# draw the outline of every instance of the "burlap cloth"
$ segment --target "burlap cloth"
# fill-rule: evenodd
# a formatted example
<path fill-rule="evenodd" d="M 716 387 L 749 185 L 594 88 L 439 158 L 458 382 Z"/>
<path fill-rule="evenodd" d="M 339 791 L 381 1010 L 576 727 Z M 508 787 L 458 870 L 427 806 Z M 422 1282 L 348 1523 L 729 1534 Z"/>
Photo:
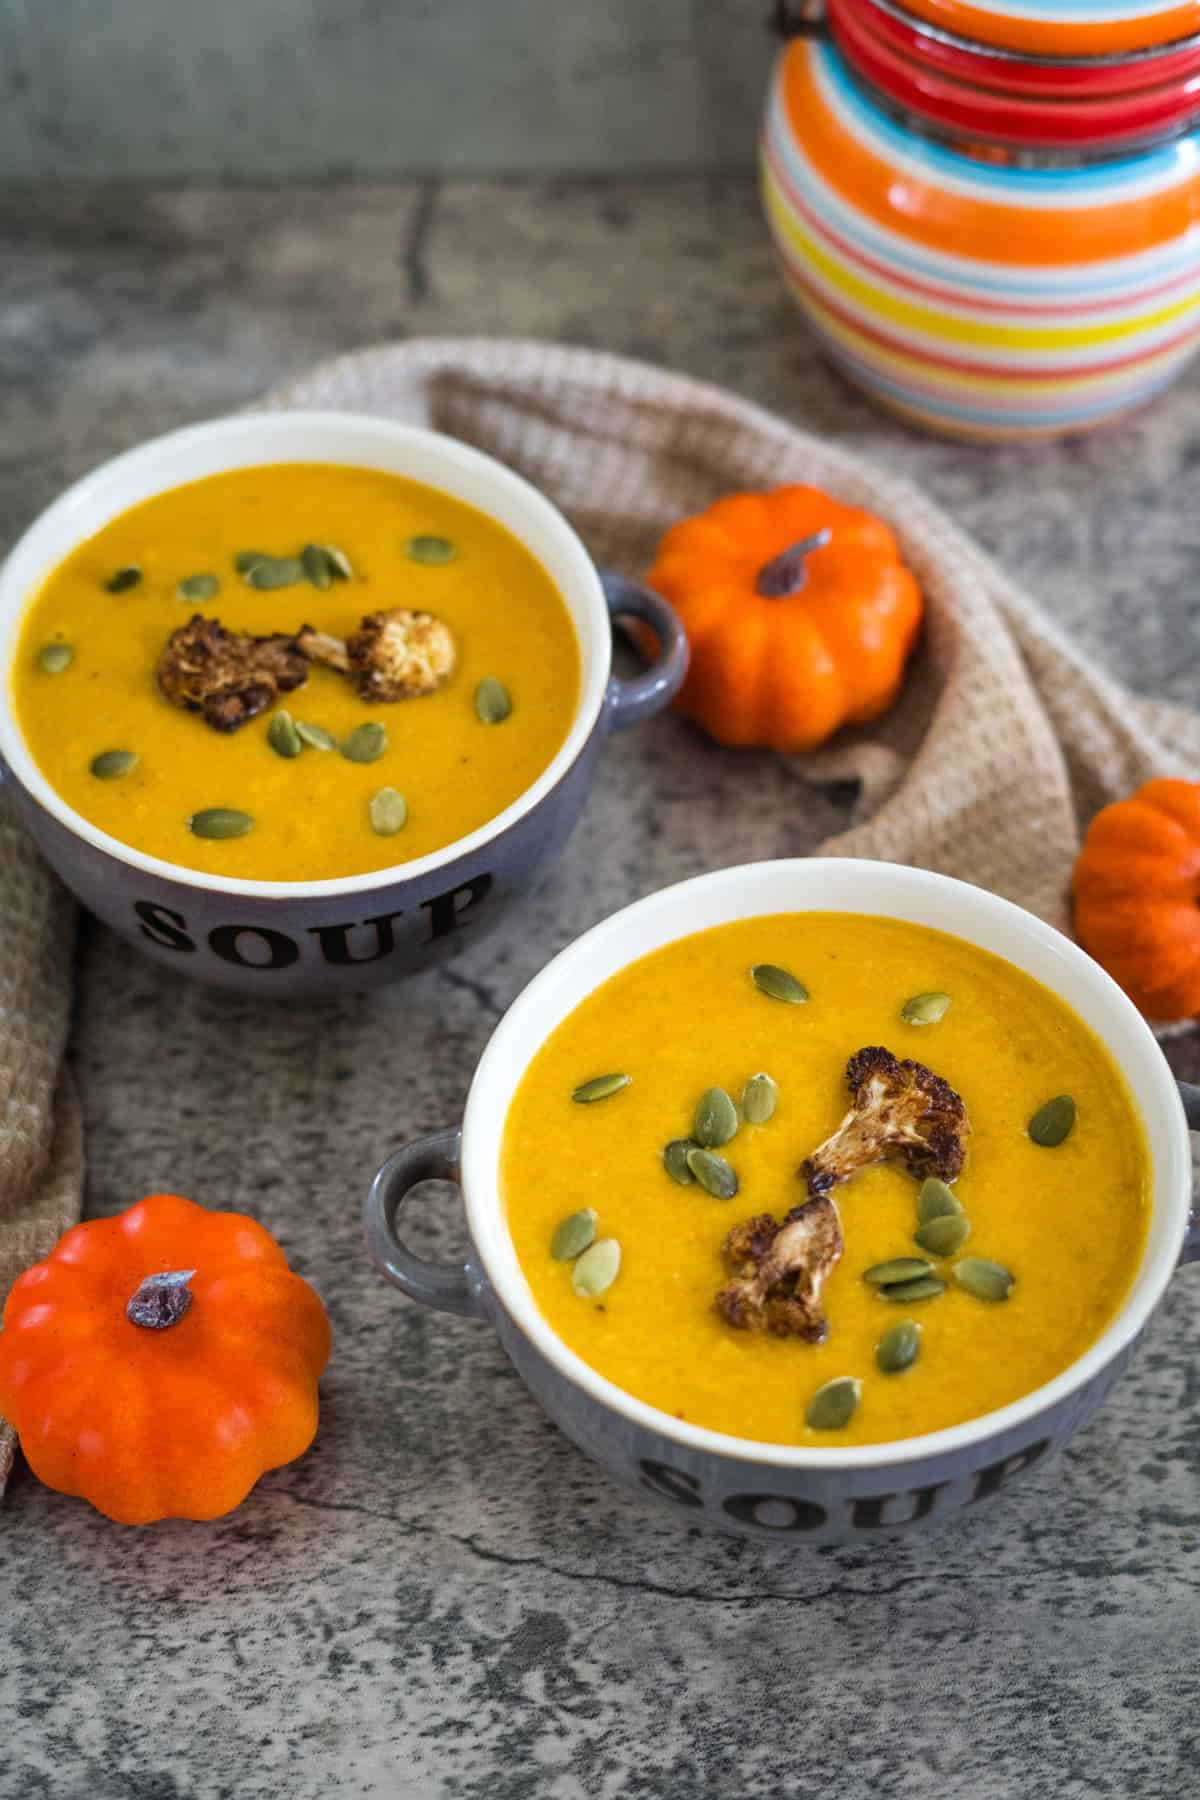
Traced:
<path fill-rule="evenodd" d="M 1099 807 L 1155 774 L 1200 778 L 1200 717 L 1175 706 L 1137 699 L 1087 661 L 980 549 L 914 487 L 728 393 L 627 359 L 533 342 L 444 339 L 383 347 L 333 361 L 266 399 L 264 405 L 351 409 L 429 425 L 474 443 L 525 475 L 571 518 L 597 560 L 635 575 L 644 569 L 665 526 L 728 491 L 808 481 L 888 519 L 923 589 L 927 607 L 924 641 L 898 707 L 874 729 L 848 735 L 800 765 L 814 780 L 858 779 L 862 784 L 854 827 L 821 847 L 826 851 L 923 865 L 984 885 L 1065 927 L 1069 872 L 1083 822 Z M 44 868 L 0 795 L 0 1293 L 80 1215 L 82 1164 L 77 1106 L 61 1064 L 70 1000 L 71 907 Z M 0 1427 L 0 1488 L 11 1460 L 11 1436 Z"/>

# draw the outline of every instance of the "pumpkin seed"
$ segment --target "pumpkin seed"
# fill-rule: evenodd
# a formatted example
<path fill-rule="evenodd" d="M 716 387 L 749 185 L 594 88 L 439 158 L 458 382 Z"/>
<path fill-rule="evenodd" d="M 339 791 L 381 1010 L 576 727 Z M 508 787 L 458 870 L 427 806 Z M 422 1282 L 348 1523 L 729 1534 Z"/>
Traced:
<path fill-rule="evenodd" d="M 326 590 L 332 585 L 333 575 L 331 564 L 323 547 L 311 543 L 304 546 L 300 559 L 304 574 L 313 586 L 322 591 Z"/>
<path fill-rule="evenodd" d="M 550 1251 L 552 1258 L 559 1261 L 573 1261 L 596 1240 L 597 1213 L 594 1209 L 586 1208 L 575 1212 L 562 1220 L 552 1236 Z"/>
<path fill-rule="evenodd" d="M 248 585 L 259 591 L 272 591 L 300 584 L 305 578 L 306 571 L 300 559 L 295 557 L 267 558 L 255 563 L 244 572 L 244 578 Z"/>
<path fill-rule="evenodd" d="M 369 803 L 369 813 L 372 829 L 378 836 L 394 836 L 404 828 L 408 817 L 407 800 L 394 788 L 389 786 L 381 789 L 373 795 Z"/>
<path fill-rule="evenodd" d="M 688 1151 L 686 1161 L 693 1177 L 712 1197 L 722 1200 L 732 1199 L 738 1192 L 738 1178 L 730 1164 L 723 1158 L 703 1147 L 697 1147 Z"/>
<path fill-rule="evenodd" d="M 219 840 L 241 837 L 253 830 L 254 822 L 252 816 L 240 810 L 222 807 L 202 809 L 188 820 L 189 827 L 193 834 L 201 838 Z"/>
<path fill-rule="evenodd" d="M 477 715 L 482 722 L 489 725 L 495 725 L 505 721 L 512 713 L 512 701 L 508 689 L 498 678 L 489 676 L 480 681 L 475 690 L 474 703 Z"/>
<path fill-rule="evenodd" d="M 964 1214 L 941 1215 L 925 1223 L 914 1234 L 914 1241 L 931 1255 L 940 1258 L 952 1257 L 967 1240 L 971 1232 L 970 1222 Z"/>
<path fill-rule="evenodd" d="M 572 1100 L 577 1103 L 588 1104 L 603 1100 L 613 1096 L 631 1084 L 632 1078 L 628 1073 L 614 1072 L 590 1078 L 576 1086 L 572 1093 Z"/>
<path fill-rule="evenodd" d="M 377 760 L 387 750 L 387 736 L 384 727 L 376 721 L 370 721 L 356 726 L 340 745 L 341 755 L 358 764 L 368 764 Z"/>
<path fill-rule="evenodd" d="M 129 773 L 136 765 L 139 760 L 138 753 L 122 749 L 113 749 L 99 754 L 90 762 L 90 771 L 94 777 L 104 780 L 117 779 Z"/>
<path fill-rule="evenodd" d="M 952 1273 L 957 1284 L 973 1297 L 990 1302 L 1007 1301 L 1016 1278 L 1003 1266 L 993 1261 L 976 1257 L 966 1257 L 955 1264 Z"/>
<path fill-rule="evenodd" d="M 742 1111 L 747 1123 L 758 1124 L 767 1122 L 775 1112 L 777 1100 L 777 1087 L 770 1075 L 760 1072 L 746 1082 L 742 1096 Z"/>
<path fill-rule="evenodd" d="M 295 720 L 295 729 L 302 742 L 312 748 L 323 751 L 331 751 L 337 748 L 336 741 L 332 734 L 318 725 Z"/>
<path fill-rule="evenodd" d="M 1064 1093 L 1049 1100 L 1033 1115 L 1028 1126 L 1028 1135 L 1034 1143 L 1042 1147 L 1058 1147 L 1070 1133 L 1076 1121 L 1076 1104 L 1072 1096 Z"/>
<path fill-rule="evenodd" d="M 688 1165 L 687 1158 L 690 1151 L 701 1147 L 691 1138 L 679 1138 L 669 1142 L 662 1151 L 662 1161 L 667 1172 L 676 1183 L 682 1186 L 692 1185 L 694 1178 Z"/>
<path fill-rule="evenodd" d="M 739 1122 L 736 1108 L 730 1096 L 721 1087 L 712 1087 L 704 1093 L 697 1104 L 693 1124 L 693 1136 L 699 1145 L 706 1148 L 717 1148 L 729 1142 L 736 1134 Z"/>
<path fill-rule="evenodd" d="M 280 756 L 286 759 L 292 759 L 299 756 L 303 747 L 301 736 L 287 709 L 280 709 L 272 717 L 268 725 L 266 736 L 268 745 Z"/>
<path fill-rule="evenodd" d="M 827 1382 L 816 1391 L 810 1400 L 806 1412 L 806 1423 L 810 1429 L 825 1431 L 842 1429 L 849 1424 L 857 1409 L 861 1394 L 861 1382 L 853 1377 L 840 1377 Z"/>
<path fill-rule="evenodd" d="M 750 973 L 755 986 L 767 996 L 785 1003 L 795 1005 L 807 1002 L 810 997 L 808 989 L 788 971 L 772 964 L 760 964 L 752 967 Z"/>
<path fill-rule="evenodd" d="M 220 587 L 219 579 L 213 574 L 204 573 L 184 577 L 176 586 L 176 597 L 183 601 L 192 602 L 210 599 L 216 595 Z"/>
<path fill-rule="evenodd" d="M 906 1318 L 891 1326 L 883 1335 L 876 1346 L 876 1364 L 883 1374 L 899 1374 L 910 1368 L 916 1362 L 919 1352 L 922 1327 L 918 1322 Z"/>
<path fill-rule="evenodd" d="M 905 1304 L 935 1297 L 946 1291 L 947 1282 L 939 1278 L 931 1275 L 881 1288 L 879 1292 L 881 1298 L 890 1302 Z"/>
<path fill-rule="evenodd" d="M 127 565 L 117 569 L 104 584 L 106 591 L 112 594 L 122 593 L 139 585 L 142 579 L 142 569 L 136 565 Z"/>
<path fill-rule="evenodd" d="M 236 571 L 243 575 L 248 575 L 250 571 L 258 565 L 272 560 L 268 552 L 256 550 L 245 550 L 236 553 L 233 560 Z"/>
<path fill-rule="evenodd" d="M 924 1260 L 911 1257 L 898 1257 L 881 1262 L 866 1269 L 863 1273 L 863 1279 L 870 1285 L 880 1287 L 904 1282 L 932 1274 L 932 1264 Z"/>
<path fill-rule="evenodd" d="M 325 544 L 316 547 L 324 553 L 334 580 L 347 581 L 352 580 L 354 571 L 348 556 L 338 546 Z"/>
<path fill-rule="evenodd" d="M 930 1177 L 923 1182 L 918 1194 L 917 1207 L 919 1223 L 925 1224 L 937 1218 L 962 1214 L 963 1208 L 947 1184 L 938 1178 Z"/>
<path fill-rule="evenodd" d="M 572 1269 L 571 1282 L 575 1293 L 582 1298 L 595 1298 L 606 1291 L 616 1279 L 620 1267 L 621 1251 L 617 1240 L 610 1238 L 595 1241 L 576 1260 Z"/>
<path fill-rule="evenodd" d="M 440 536 L 423 534 L 412 537 L 407 541 L 406 550 L 409 557 L 418 562 L 428 564 L 444 564 L 454 559 L 457 555 L 457 547 L 452 541 Z"/>
<path fill-rule="evenodd" d="M 907 1000 L 901 1009 L 900 1016 L 903 1021 L 911 1025 L 923 1026 L 939 1022 L 948 1011 L 952 1003 L 949 995 L 939 991 L 931 991 L 918 994 Z"/>
<path fill-rule="evenodd" d="M 38 662 L 41 669 L 48 674 L 62 673 L 72 662 L 74 654 L 72 645 L 59 642 L 45 645 L 38 653 Z"/>

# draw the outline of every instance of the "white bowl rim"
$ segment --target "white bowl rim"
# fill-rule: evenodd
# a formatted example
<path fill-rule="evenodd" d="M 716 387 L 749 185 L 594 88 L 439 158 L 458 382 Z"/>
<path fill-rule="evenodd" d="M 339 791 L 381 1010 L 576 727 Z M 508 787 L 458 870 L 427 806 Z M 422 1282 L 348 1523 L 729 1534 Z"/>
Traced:
<path fill-rule="evenodd" d="M 610 630 L 603 586 L 586 548 L 562 513 L 525 478 L 488 454 L 434 429 L 346 409 L 256 410 L 192 424 L 143 442 L 97 466 L 68 487 L 31 522 L 0 565 L 0 638 L 4 638 L 0 709 L 0 755 L 18 784 L 71 834 L 126 865 L 164 881 L 209 892 L 281 900 L 349 895 L 418 880 L 481 850 L 533 810 L 569 770 L 583 750 L 600 717 L 611 672 L 611 657 L 590 656 L 576 629 L 581 666 L 580 692 L 571 729 L 547 767 L 507 808 L 473 832 L 426 856 L 357 875 L 314 881 L 274 881 L 221 876 L 149 855 L 99 829 L 68 805 L 45 778 L 25 744 L 8 698 L 23 613 L 38 583 L 91 533 L 72 535 L 70 547 L 41 562 L 31 584 L 24 579 L 23 565 L 40 560 L 42 544 L 74 510 L 87 508 L 106 489 L 126 483 L 166 450 L 202 450 L 232 439 L 276 436 L 281 446 L 297 437 L 295 453 L 248 452 L 233 468 L 322 460 L 314 434 L 351 428 L 397 446 L 430 449 L 447 464 L 486 476 L 556 539 L 565 556 L 576 565 L 581 596 L 594 613 L 599 643 L 605 642 Z M 166 492 L 194 476 L 166 481 L 156 492 Z M 368 461 L 353 463 L 341 456 L 340 466 L 375 467 Z M 108 517 L 115 517 L 137 501 L 115 505 Z"/>
<path fill-rule="evenodd" d="M 970 1449 L 1025 1425 L 1087 1384 L 1140 1333 L 1155 1310 L 1179 1261 L 1188 1224 L 1192 1171 L 1188 1126 L 1173 1075 L 1148 1024 L 1111 977 L 1064 934 L 1013 902 L 954 877 L 895 863 L 818 856 L 738 865 L 693 877 L 648 895 L 603 920 L 561 951 L 522 991 L 498 1025 L 480 1058 L 463 1113 L 462 1188 L 470 1235 L 484 1273 L 503 1308 L 542 1355 L 568 1382 L 632 1423 L 691 1452 L 784 1469 L 850 1471 L 921 1462 Z M 624 1391 L 567 1347 L 546 1321 L 523 1278 L 497 1272 L 489 1226 L 508 1242 L 513 1264 L 519 1269 L 504 1222 L 498 1171 L 500 1141 L 485 1147 L 472 1134 L 472 1117 L 480 1112 L 489 1090 L 514 1067 L 510 1043 L 525 1016 L 556 988 L 564 973 L 590 950 L 607 947 L 655 909 L 671 908 L 682 926 L 667 942 L 695 934 L 686 924 L 689 900 L 726 883 L 752 890 L 759 879 L 797 870 L 853 874 L 867 884 L 874 878 L 903 883 L 913 894 L 953 891 L 986 916 L 1020 926 L 1023 933 L 1050 946 L 1106 997 L 1130 1035 L 1127 1055 L 1097 1031 L 1132 1093 L 1131 1063 L 1156 1070 L 1170 1127 L 1160 1156 L 1143 1119 L 1152 1166 L 1151 1217 L 1142 1259 L 1119 1310 L 1105 1330 L 1059 1375 L 1007 1405 L 958 1424 L 914 1437 L 841 1448 L 814 1448 L 758 1442 L 683 1422 Z M 828 910 L 818 906 L 750 907 L 728 918 L 749 918 L 781 911 Z M 1152 1241 L 1159 1207 L 1176 1209 L 1156 1249 Z M 972 943 L 969 933 L 956 928 L 946 933 Z M 519 1060 L 522 1076 L 536 1050 Z"/>

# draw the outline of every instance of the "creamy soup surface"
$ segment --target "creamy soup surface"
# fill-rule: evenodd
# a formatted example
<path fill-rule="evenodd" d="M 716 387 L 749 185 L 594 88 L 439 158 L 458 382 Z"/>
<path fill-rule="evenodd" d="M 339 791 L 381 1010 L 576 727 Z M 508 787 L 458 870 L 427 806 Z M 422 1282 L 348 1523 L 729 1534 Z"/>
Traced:
<path fill-rule="evenodd" d="M 813 913 L 762 917 L 707 930 L 652 953 L 606 982 L 555 1030 L 529 1066 L 510 1109 L 502 1152 L 502 1189 L 510 1232 L 535 1301 L 561 1340 L 616 1385 L 674 1417 L 751 1440 L 816 1447 L 903 1439 L 970 1419 L 1016 1400 L 1068 1367 L 1112 1320 L 1139 1264 L 1148 1223 L 1150 1170 L 1142 1126 L 1125 1083 L 1102 1044 L 1058 997 L 1011 965 L 956 938 L 906 923 L 857 915 Z M 852 1053 L 875 1044 L 926 1065 L 961 1094 L 971 1126 L 965 1168 L 952 1186 L 972 1229 L 957 1255 L 934 1257 L 914 1244 L 918 1182 L 895 1160 L 864 1169 L 834 1189 L 846 1246 L 823 1291 L 829 1334 L 822 1344 L 734 1328 L 717 1313 L 713 1298 L 729 1277 L 721 1245 L 735 1222 L 767 1211 L 781 1218 L 806 1198 L 796 1168 L 838 1125 L 850 1106 L 844 1071 Z M 765 1124 L 741 1124 L 719 1154 L 735 1169 L 740 1189 L 728 1202 L 672 1180 L 662 1165 L 663 1146 L 691 1133 L 696 1100 L 715 1084 L 739 1100 L 746 1080 L 763 1070 L 777 1083 L 777 1110 Z M 620 1243 L 620 1273 L 598 1298 L 581 1298 L 572 1287 L 573 1264 L 550 1256 L 551 1239 L 563 1218 L 587 1207 L 597 1212 L 597 1235 Z M 947 1285 L 937 1296 L 901 1305 L 864 1282 L 863 1270 L 895 1257 L 925 1258 Z M 814 1392 L 839 1376 L 862 1381 L 857 1411 L 841 1429 L 810 1429 L 805 1416 Z M 974 1298 L 953 1279 L 952 1266 L 967 1255 L 999 1263 L 1016 1279 L 1003 1303 Z M 881 1374 L 875 1360 L 881 1335 L 905 1317 L 921 1325 L 917 1362 L 900 1374 Z M 1066 1093 L 1076 1101 L 1075 1127 L 1056 1148 L 1031 1142 L 1027 1124 L 1048 1099 Z M 810 990 L 808 1003 L 789 1006 L 762 994 L 748 972 L 762 962 L 784 967 Z M 941 1022 L 915 1026 L 899 1019 L 905 1000 L 933 990 L 952 997 Z M 589 1105 L 571 1099 L 580 1082 L 615 1071 L 633 1077 L 628 1087 Z"/>
<path fill-rule="evenodd" d="M 555 584 L 525 547 L 491 518 L 429 486 L 372 470 L 317 464 L 279 464 L 213 476 L 159 495 L 116 519 L 67 557 L 30 601 L 9 680 L 18 722 L 33 757 L 53 787 L 81 815 L 119 840 L 169 862 L 241 878 L 302 881 L 353 875 L 405 862 L 443 848 L 486 824 L 525 791 L 552 759 L 568 733 L 579 696 L 580 661 L 575 629 Z M 295 633 L 303 624 L 345 640 L 365 615 L 396 607 L 432 613 L 450 628 L 458 655 L 453 674 L 437 692 L 387 703 L 363 700 L 345 675 L 315 663 L 301 687 L 227 735 L 162 698 L 154 673 L 169 634 L 196 612 L 239 634 Z M 294 558 L 308 543 L 336 546 L 353 573 L 321 590 L 307 581 L 264 592 L 249 585 L 234 564 L 240 552 Z M 344 742 L 365 721 L 385 727 L 387 749 L 369 764 L 308 745 L 293 759 L 275 754 L 266 733 L 279 708 Z M 197 836 L 188 821 L 213 808 L 234 809 L 254 819 L 246 835 L 212 841 Z M 404 827 L 383 836 L 372 827 L 371 800 L 384 787 L 396 790 L 408 806 Z M 504 684 L 512 711 L 501 723 L 484 723 L 475 706 L 476 689 L 487 677 Z M 93 759 L 111 749 L 135 752 L 137 763 L 118 778 L 96 778 Z M 217 577 L 217 592 L 195 601 L 179 596 L 179 583 L 199 574 Z M 447 561 L 417 560 L 408 546 L 431 538 L 451 547 Z M 48 672 L 43 653 L 56 645 L 70 648 L 68 666 Z M 109 592 L 116 571 L 138 569 L 137 584 Z"/>

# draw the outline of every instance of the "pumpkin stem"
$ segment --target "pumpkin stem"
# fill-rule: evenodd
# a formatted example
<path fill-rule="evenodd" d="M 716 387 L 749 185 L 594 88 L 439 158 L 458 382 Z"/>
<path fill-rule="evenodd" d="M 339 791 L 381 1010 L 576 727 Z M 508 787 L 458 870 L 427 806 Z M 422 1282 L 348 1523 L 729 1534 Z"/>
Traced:
<path fill-rule="evenodd" d="M 830 528 L 824 528 L 793 544 L 762 566 L 756 580 L 756 591 L 762 598 L 779 599 L 801 591 L 806 579 L 805 559 L 810 552 L 825 547 L 830 541 L 832 534 Z"/>
<path fill-rule="evenodd" d="M 178 1323 L 190 1308 L 194 1296 L 187 1284 L 198 1271 L 192 1269 L 166 1272 L 152 1275 L 143 1280 L 127 1304 L 126 1317 L 135 1325 L 154 1330 L 164 1330 Z"/>

